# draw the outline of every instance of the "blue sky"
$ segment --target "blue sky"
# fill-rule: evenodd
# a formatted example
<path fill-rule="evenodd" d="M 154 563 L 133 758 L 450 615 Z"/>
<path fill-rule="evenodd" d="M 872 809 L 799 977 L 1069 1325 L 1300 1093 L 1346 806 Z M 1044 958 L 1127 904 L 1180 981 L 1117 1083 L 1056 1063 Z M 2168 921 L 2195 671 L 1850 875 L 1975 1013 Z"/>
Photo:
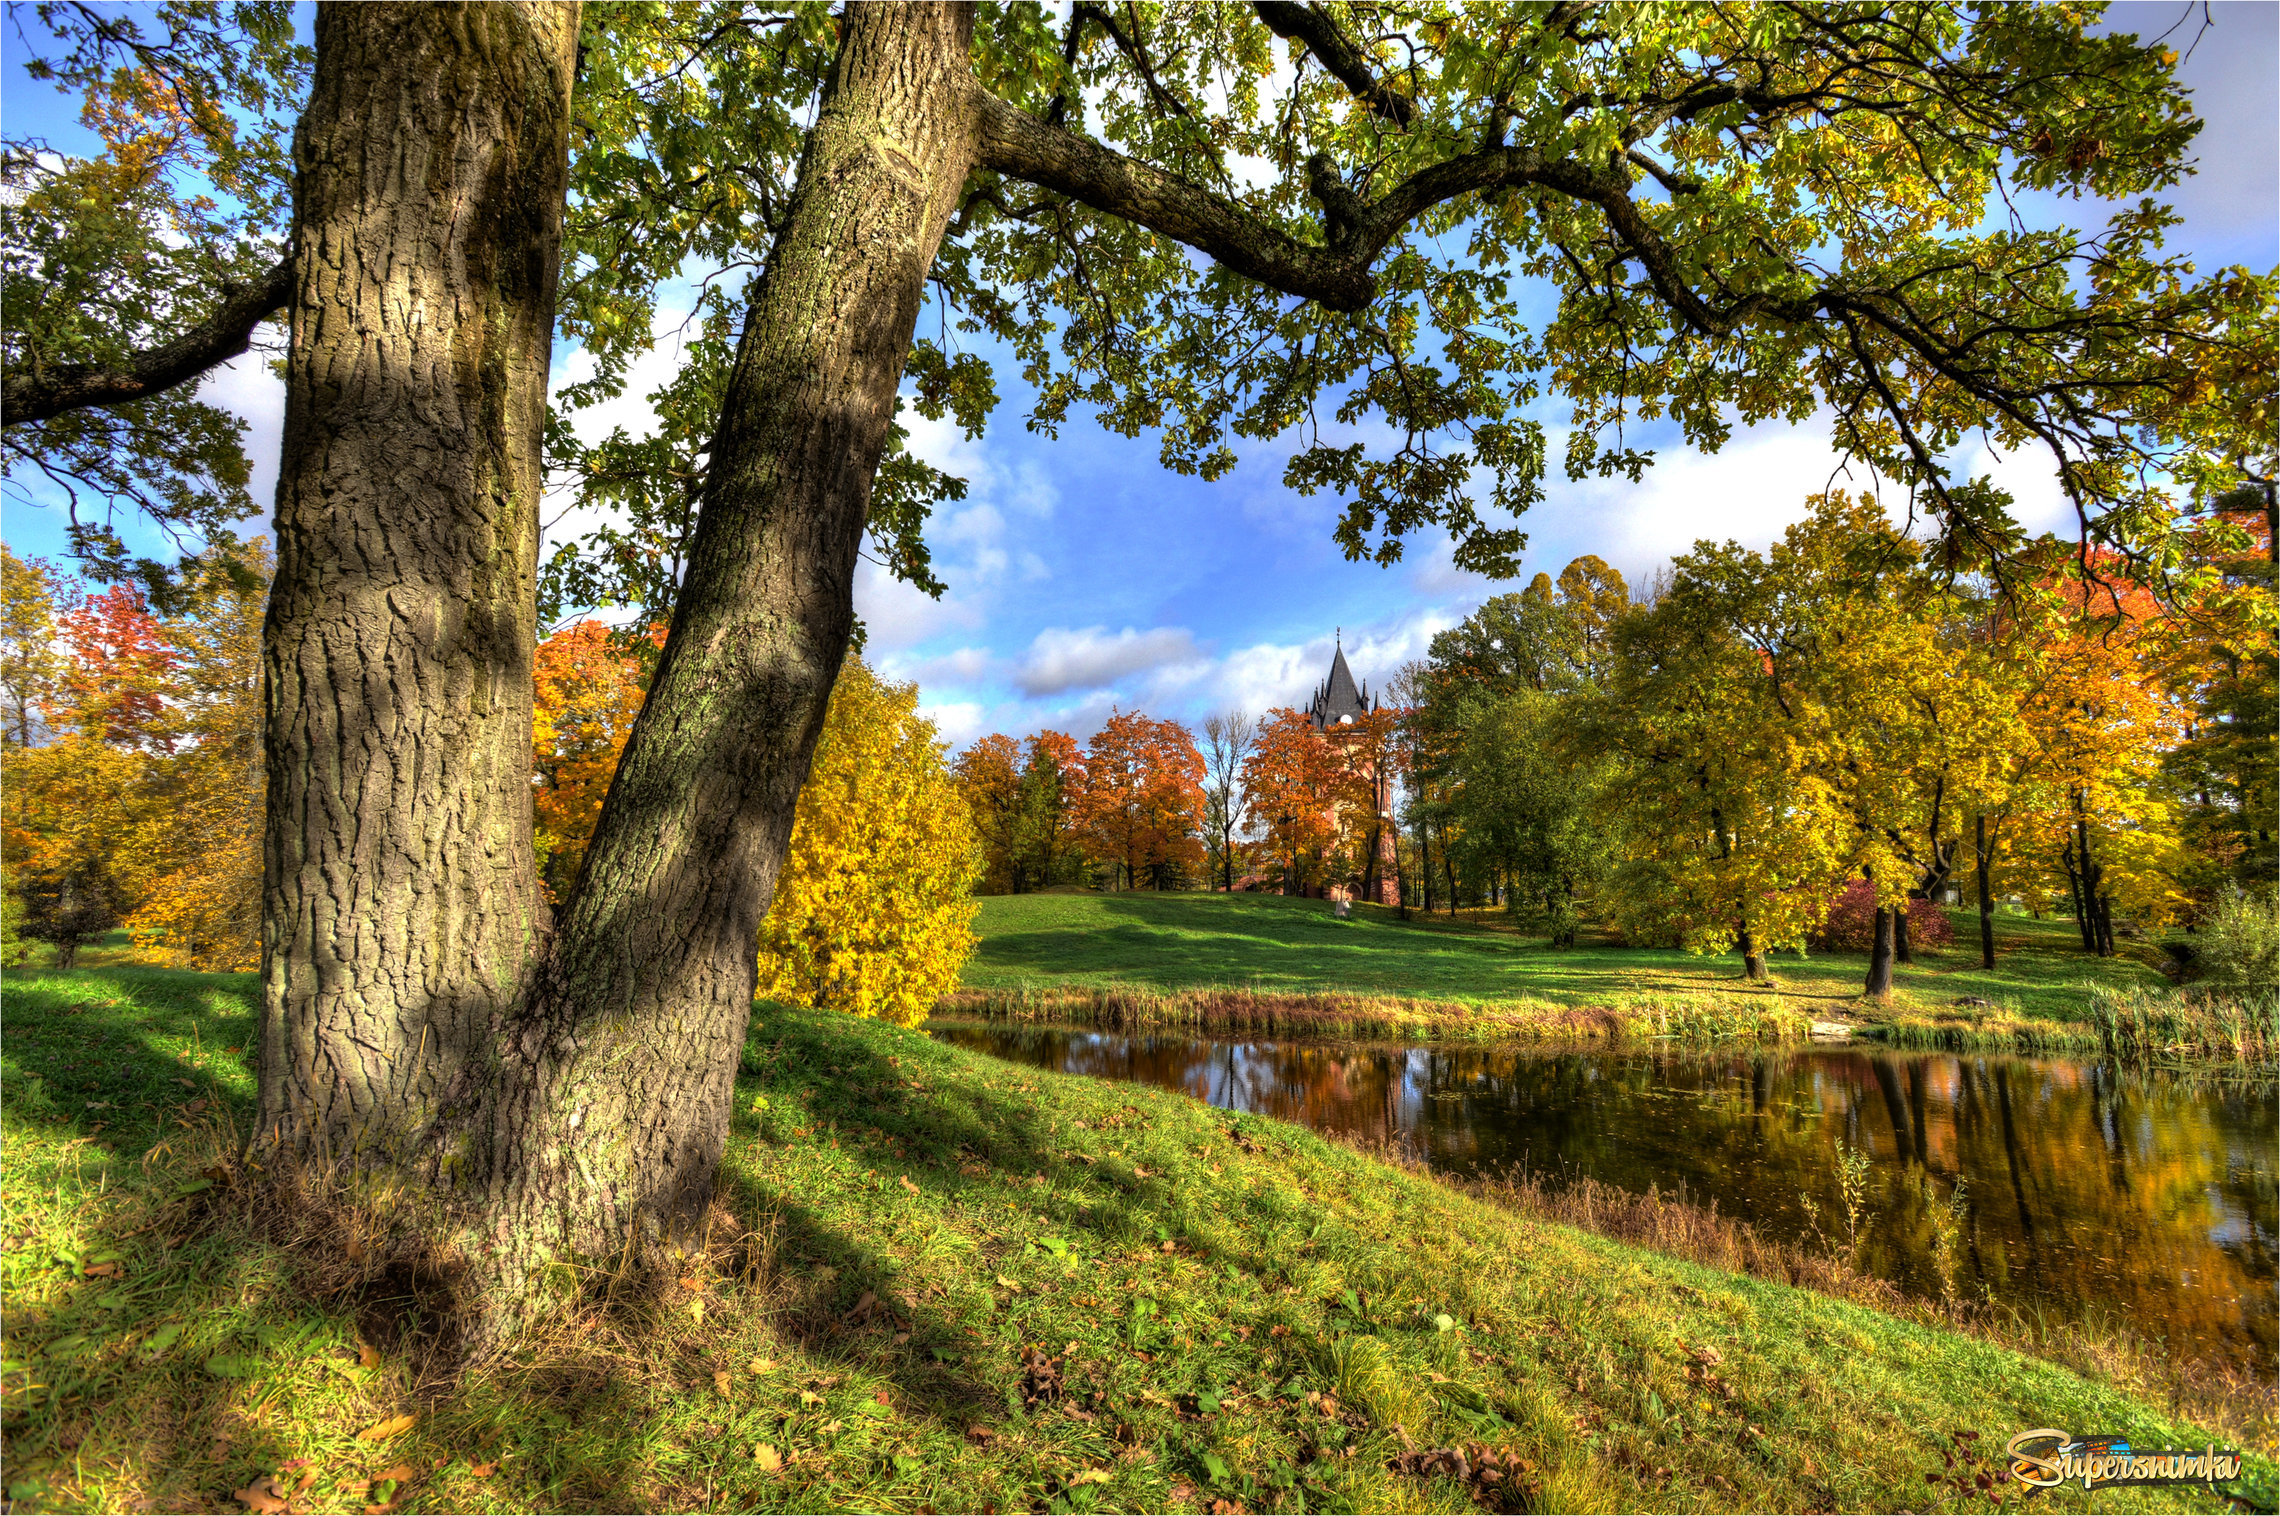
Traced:
<path fill-rule="evenodd" d="M 1251 444 L 1232 474 L 1211 484 L 1162 469 L 1155 437 L 1119 438 L 1077 414 L 1050 440 L 1024 430 L 1028 398 L 1011 363 L 998 367 L 1002 404 L 979 441 L 908 415 L 918 452 L 970 481 L 970 496 L 938 516 L 929 534 L 947 594 L 931 602 L 866 563 L 856 587 L 872 660 L 886 674 L 916 680 L 945 737 L 961 744 L 993 729 L 1019 735 L 1050 725 L 1087 737 L 1116 706 L 1194 721 L 1213 709 L 1299 703 L 1326 671 L 1338 627 L 1357 675 L 1376 684 L 1489 595 L 1505 587 L 1453 569 L 1443 539 L 1419 537 L 1394 567 L 1345 562 L 1331 537 L 1336 501 L 1300 498 L 1281 485 L 1282 448 Z M 1762 545 L 1801 514 L 1804 496 L 1828 485 L 1834 462 L 1822 424 L 1741 430 L 1717 456 L 1696 455 L 1668 431 L 1644 437 L 1660 457 L 1644 482 L 1547 480 L 1547 499 L 1521 522 L 1531 536 L 1524 572 L 1556 571 L 1578 553 L 1596 552 L 1635 580 L 1702 537 Z M 2172 197 L 2186 221 L 2173 241 L 2205 269 L 2234 262 L 2267 271 L 2280 262 L 2280 4 L 2223 0 L 2180 70 L 2208 124 L 2197 142 L 2200 172 Z M 247 417 L 259 500 L 272 493 L 283 392 L 267 368 L 250 356 L 209 380 L 206 395 Z M 68 147 L 78 134 L 57 96 L 21 75 L 22 45 L 7 35 L 5 125 L 10 136 L 35 131 Z M 2063 528 L 2069 518 L 2040 459 L 1966 459 L 1971 472 L 1992 472 L 2012 489 L 2030 526 Z M 671 344 L 662 344 L 621 401 L 586 415 L 580 430 L 643 429 L 648 409 L 639 397 L 670 372 Z M 2200 7 L 2148 0 L 2113 7 L 2108 27 L 2191 39 Z M 18 553 L 54 553 L 61 537 L 57 514 L 8 501 L 0 532 Z M 583 356 L 566 345 L 556 355 L 557 383 L 578 375 Z M 1554 428 L 1566 414 L 1554 403 L 1539 413 Z"/>

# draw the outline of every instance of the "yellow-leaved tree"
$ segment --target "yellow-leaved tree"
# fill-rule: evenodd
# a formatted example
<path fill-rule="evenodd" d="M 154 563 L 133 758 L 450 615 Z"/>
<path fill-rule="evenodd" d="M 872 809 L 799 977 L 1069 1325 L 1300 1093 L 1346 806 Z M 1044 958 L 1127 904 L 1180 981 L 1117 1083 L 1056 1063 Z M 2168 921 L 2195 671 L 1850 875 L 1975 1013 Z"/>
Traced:
<path fill-rule="evenodd" d="M 952 987 L 974 944 L 972 891 L 983 869 L 982 850 L 967 807 L 932 723 L 917 714 L 917 686 L 883 683 L 860 659 L 850 658 L 838 677 L 808 780 L 800 794 L 791 844 L 760 934 L 759 993 L 791 1004 L 825 1007 L 915 1026 Z"/>

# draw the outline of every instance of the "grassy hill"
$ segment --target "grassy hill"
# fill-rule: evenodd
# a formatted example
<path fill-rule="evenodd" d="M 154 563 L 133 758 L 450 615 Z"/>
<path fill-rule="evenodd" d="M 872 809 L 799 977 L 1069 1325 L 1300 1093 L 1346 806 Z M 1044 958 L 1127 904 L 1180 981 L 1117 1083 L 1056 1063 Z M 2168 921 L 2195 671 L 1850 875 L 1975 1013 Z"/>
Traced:
<path fill-rule="evenodd" d="M 2083 952 L 2069 922 L 1998 918 L 1998 967 L 1979 968 L 1976 916 L 1952 912 L 1959 946 L 1899 968 L 1893 1006 L 1875 1009 L 1859 1001 L 1866 955 L 1842 952 L 1774 956 L 1770 989 L 1747 984 L 1738 955 L 1699 957 L 1682 952 L 1591 944 L 1561 950 L 1490 924 L 1414 916 L 1405 924 L 1386 908 L 1357 906 L 1351 919 L 1338 921 L 1327 902 L 1264 895 L 1132 892 L 1006 896 L 981 900 L 976 926 L 981 943 L 963 978 L 970 991 L 1120 986 L 1174 993 L 1217 987 L 1286 995 L 1358 995 L 1539 1008 L 1632 1007 L 1710 1002 L 1729 1008 L 1889 1022 L 1905 1031 L 2007 1034 L 2031 1023 L 2048 1023 L 2044 1043 L 2081 1037 L 2092 1016 L 2092 987 L 2147 991 L 2162 988 L 2162 977 L 2137 957 L 2101 959 Z M 1989 1001 L 1989 1007 L 1957 1011 L 1956 1001 Z"/>
<path fill-rule="evenodd" d="M 446 1295 L 377 1238 L 234 1187 L 226 1166 L 250 1107 L 251 979 L 109 968 L 10 977 L 6 1004 L 0 1413 L 10 1510 L 268 1510 L 282 1487 L 298 1511 L 769 1510 L 1803 1510 L 1933 1508 L 1945 1459 L 2040 1425 L 2123 1434 L 2140 1446 L 2199 1446 L 2205 1436 L 2141 1399 L 1989 1345 L 1778 1285 L 1685 1264 L 1497 1209 L 1297 1130 L 1142 1088 L 1040 1073 L 834 1014 L 757 1008 L 710 1246 L 652 1291 L 598 1273 L 515 1363 L 455 1391 L 424 1378 Z M 1181 902 L 1011 902 L 1029 920 L 1260 922 L 1301 933 L 1302 907 L 1148 918 Z M 2099 1510 L 2224 1508 L 2205 1490 L 2100 1492 Z M 1451 963 L 1505 964 L 1486 941 L 1450 937 Z M 2248 1492 L 2269 1508 L 2274 1470 L 2257 1461 Z M 2060 1510 L 2087 1509 L 2080 1491 L 2041 1497 Z"/>

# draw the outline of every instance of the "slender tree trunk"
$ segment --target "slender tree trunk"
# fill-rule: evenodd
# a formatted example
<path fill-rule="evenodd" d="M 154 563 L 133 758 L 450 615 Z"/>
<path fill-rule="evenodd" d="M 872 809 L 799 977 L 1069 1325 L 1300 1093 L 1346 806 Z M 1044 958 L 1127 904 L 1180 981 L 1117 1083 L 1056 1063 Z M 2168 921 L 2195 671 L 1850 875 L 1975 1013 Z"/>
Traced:
<path fill-rule="evenodd" d="M 286 413 L 276 514 L 277 571 L 265 629 L 267 808 L 257 1147 L 290 1155 L 407 1160 L 444 1106 L 463 1097 L 462 1070 L 487 1064 L 492 1026 L 511 1004 L 548 927 L 532 847 L 532 683 L 541 455 L 578 17 L 575 3 L 325 5 L 317 11 L 314 89 L 297 137 Z"/>
<path fill-rule="evenodd" d="M 928 272 L 975 155 L 977 131 L 969 62 L 971 7 L 915 3 L 851 7 L 785 220 L 745 322 L 674 623 L 643 711 L 632 729 L 578 880 L 562 909 L 554 948 L 501 1049 L 502 1079 L 485 1131 L 504 1272 L 528 1268 L 549 1250 L 611 1255 L 638 1242 L 645 1252 L 694 1233 L 710 1201 L 755 987 L 758 926 L 774 887 L 827 703 L 849 642 L 856 556 Z"/>
<path fill-rule="evenodd" d="M 1991 868 L 1992 862 L 1992 846 L 1984 813 L 1977 816 L 1975 842 L 1975 879 L 1978 896 L 1982 965 L 1987 970 L 1997 966 L 1992 920 Z"/>
<path fill-rule="evenodd" d="M 1912 966 L 1914 962 L 1909 932 L 1909 917 L 1907 907 L 1916 903 L 1912 900 L 1893 910 L 1892 915 L 1894 955 L 1899 964 Z"/>

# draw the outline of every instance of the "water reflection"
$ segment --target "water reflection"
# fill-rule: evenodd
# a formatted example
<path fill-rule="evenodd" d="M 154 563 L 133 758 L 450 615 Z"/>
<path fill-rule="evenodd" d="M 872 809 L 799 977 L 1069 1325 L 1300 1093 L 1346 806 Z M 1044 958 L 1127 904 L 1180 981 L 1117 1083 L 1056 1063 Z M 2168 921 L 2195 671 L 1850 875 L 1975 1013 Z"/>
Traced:
<path fill-rule="evenodd" d="M 1958 1264 L 1960 1293 L 2129 1323 L 2178 1349 L 2271 1367 L 2275 1349 L 2276 1101 L 2273 1087 L 2172 1073 L 2122 1074 L 2094 1063 L 1837 1050 L 1720 1053 L 1547 1051 L 1521 1047 L 1393 1047 L 1104 1034 L 1064 1028 L 944 1025 L 937 1038 L 1032 1065 L 1172 1088 L 1225 1108 L 1269 1114 L 1341 1136 L 1396 1144 L 1441 1169 L 1465 1174 L 1524 1168 L 1590 1176 L 1635 1192 L 1677 1188 L 1772 1237 L 1797 1241 L 1809 1235 L 1808 1198 L 1825 1230 L 1842 1228 L 1835 1158 L 1840 1140 L 1870 1155 L 1870 1205 L 1858 1261 L 1913 1293 L 1938 1294 L 1932 1209 L 1962 1183 L 1969 1199 Z"/>

